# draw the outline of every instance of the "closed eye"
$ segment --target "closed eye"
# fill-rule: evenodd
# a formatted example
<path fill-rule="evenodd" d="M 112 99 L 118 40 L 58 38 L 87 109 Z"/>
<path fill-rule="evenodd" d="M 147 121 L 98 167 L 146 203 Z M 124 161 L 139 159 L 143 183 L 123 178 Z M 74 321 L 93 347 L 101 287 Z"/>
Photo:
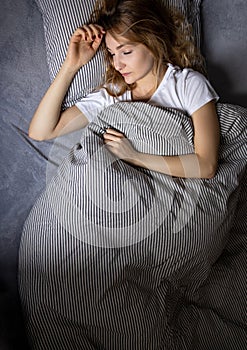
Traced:
<path fill-rule="evenodd" d="M 128 55 L 132 53 L 132 51 L 127 51 L 129 52 L 123 52 L 124 55 Z M 108 50 L 109 55 L 112 57 L 113 57 L 116 55 L 112 53 Z"/>

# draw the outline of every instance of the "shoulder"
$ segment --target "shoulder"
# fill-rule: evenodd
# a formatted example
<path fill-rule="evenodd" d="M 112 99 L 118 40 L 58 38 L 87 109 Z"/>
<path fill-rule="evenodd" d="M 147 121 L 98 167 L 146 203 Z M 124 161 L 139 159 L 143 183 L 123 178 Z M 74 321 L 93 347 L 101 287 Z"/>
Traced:
<path fill-rule="evenodd" d="M 179 67 L 170 65 L 168 68 L 169 70 L 169 75 L 168 80 L 174 87 L 184 110 L 190 115 L 199 108 L 208 102 L 212 100 L 217 101 L 219 97 L 212 86 L 208 79 L 201 73 L 190 68 L 186 68 L 182 69 Z"/>
<path fill-rule="evenodd" d="M 174 66 L 170 64 L 168 64 L 168 66 L 169 74 L 168 79 L 175 79 L 177 84 L 183 84 L 192 83 L 201 82 L 205 83 L 208 82 L 207 78 L 202 74 L 200 72 L 196 71 L 191 68 L 183 68 L 183 69 L 177 66 Z"/>

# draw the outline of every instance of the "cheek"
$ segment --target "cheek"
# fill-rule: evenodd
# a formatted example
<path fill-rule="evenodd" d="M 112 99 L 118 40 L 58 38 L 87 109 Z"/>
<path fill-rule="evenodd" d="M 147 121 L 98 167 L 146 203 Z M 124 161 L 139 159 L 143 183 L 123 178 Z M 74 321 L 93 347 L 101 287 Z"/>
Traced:
<path fill-rule="evenodd" d="M 152 54 L 148 51 L 141 51 L 143 52 L 138 52 L 138 54 L 134 55 L 126 56 L 126 58 L 124 61 L 124 62 L 129 68 L 135 70 L 133 71 L 141 73 L 149 71 L 153 68 L 154 64 L 154 59 Z"/>
<path fill-rule="evenodd" d="M 154 62 L 153 58 L 151 55 L 144 53 L 142 53 L 138 55 L 128 60 L 127 59 L 128 64 L 134 66 L 140 70 L 147 69 L 153 66 Z"/>
<path fill-rule="evenodd" d="M 142 60 L 143 64 L 147 70 L 151 70 L 153 68 L 154 64 L 154 60 L 152 56 L 150 55 L 145 55 Z"/>
<path fill-rule="evenodd" d="M 153 66 L 154 64 L 154 57 L 153 56 L 149 51 L 147 55 L 146 54 L 147 59 L 149 62 L 150 66 Z"/>
<path fill-rule="evenodd" d="M 147 66 L 153 66 L 154 62 L 154 58 L 152 54 L 149 50 L 146 49 L 141 52 L 140 59 L 144 65 L 145 64 Z"/>

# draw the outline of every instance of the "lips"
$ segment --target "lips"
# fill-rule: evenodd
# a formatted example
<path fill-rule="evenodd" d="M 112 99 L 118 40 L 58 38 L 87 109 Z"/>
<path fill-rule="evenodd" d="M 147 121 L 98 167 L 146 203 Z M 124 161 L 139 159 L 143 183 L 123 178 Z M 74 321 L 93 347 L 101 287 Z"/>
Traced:
<path fill-rule="evenodd" d="M 121 73 L 123 77 L 125 77 L 129 75 L 131 73 Z"/>

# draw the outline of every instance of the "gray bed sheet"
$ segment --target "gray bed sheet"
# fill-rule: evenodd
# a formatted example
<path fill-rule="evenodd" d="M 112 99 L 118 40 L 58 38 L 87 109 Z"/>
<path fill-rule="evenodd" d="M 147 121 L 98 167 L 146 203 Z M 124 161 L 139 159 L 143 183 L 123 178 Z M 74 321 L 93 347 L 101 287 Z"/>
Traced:
<path fill-rule="evenodd" d="M 1 27 L 0 38 L 0 57 L 1 61 L 0 82 L 1 86 L 0 107 L 0 196 L 1 200 L 0 205 L 0 350 L 6 350 L 23 348 L 28 349 L 23 325 L 17 288 L 17 259 L 19 245 L 23 224 L 34 202 L 45 186 L 47 162 L 52 145 L 52 141 L 40 143 L 30 140 L 27 136 L 28 124 L 37 105 L 50 83 L 46 61 L 42 21 L 41 16 L 33 0 L 1 0 L 0 23 Z M 202 7 L 203 29 L 203 50 L 207 60 L 210 80 L 221 96 L 221 101 L 237 104 L 247 107 L 247 82 L 246 78 L 247 58 L 247 31 L 246 27 L 247 5 L 245 0 L 225 1 L 204 0 Z M 243 242 L 243 234 L 235 236 L 236 232 L 246 232 L 246 222 L 243 221 L 246 214 L 246 177 L 243 181 L 236 224 L 232 230 L 232 237 L 226 250 L 227 254 L 223 256 L 227 265 L 234 271 L 234 261 L 239 258 L 244 264 L 244 259 L 241 249 Z M 215 266 L 210 277 L 206 297 L 209 301 L 213 292 L 214 280 L 219 267 Z M 230 292 L 224 297 L 234 298 L 233 290 L 229 288 Z M 222 286 L 229 285 L 229 277 L 223 280 Z M 244 278 L 243 274 L 234 278 Z"/>

